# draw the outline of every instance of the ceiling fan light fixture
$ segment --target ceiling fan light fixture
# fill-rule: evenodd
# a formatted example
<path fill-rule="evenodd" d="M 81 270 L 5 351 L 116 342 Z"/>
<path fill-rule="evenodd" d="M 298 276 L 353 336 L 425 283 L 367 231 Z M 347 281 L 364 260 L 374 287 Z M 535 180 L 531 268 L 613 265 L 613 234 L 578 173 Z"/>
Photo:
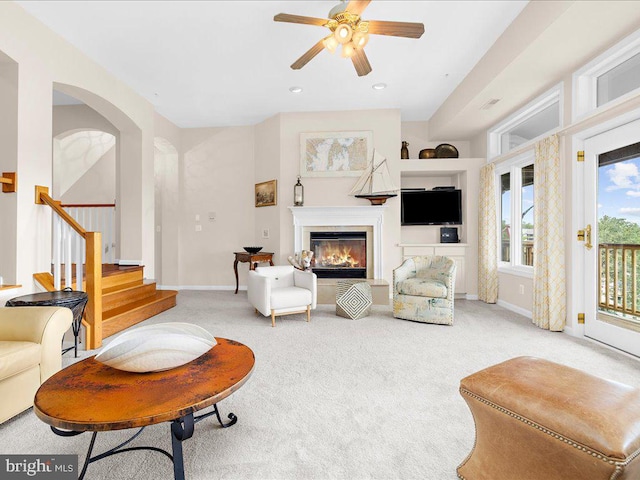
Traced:
<path fill-rule="evenodd" d="M 355 53 L 355 45 L 351 42 L 350 42 L 343 45 L 341 54 L 343 58 L 351 58 Z"/>
<path fill-rule="evenodd" d="M 323 40 L 323 44 L 326 49 L 331 53 L 335 53 L 336 50 L 339 44 L 339 43 L 334 36 L 335 35 L 329 35 Z"/>
<path fill-rule="evenodd" d="M 353 31 L 351 27 L 346 22 L 337 26 L 334 32 L 334 36 L 336 40 L 340 43 L 344 45 L 351 41 L 353 35 Z"/>
<path fill-rule="evenodd" d="M 364 47 L 368 42 L 369 41 L 369 37 L 368 33 L 364 33 L 360 31 L 358 31 L 352 36 L 352 41 L 355 46 L 355 47 L 360 49 Z"/>

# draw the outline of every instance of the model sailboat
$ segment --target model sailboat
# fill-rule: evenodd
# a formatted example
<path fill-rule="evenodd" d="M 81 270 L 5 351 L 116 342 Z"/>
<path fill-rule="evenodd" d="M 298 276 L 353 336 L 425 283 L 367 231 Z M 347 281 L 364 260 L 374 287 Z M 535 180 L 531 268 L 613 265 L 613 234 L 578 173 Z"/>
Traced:
<path fill-rule="evenodd" d="M 381 205 L 385 203 L 387 199 L 397 196 L 398 188 L 393 183 L 388 168 L 386 158 L 376 154 L 374 149 L 372 160 L 349 194 L 358 198 L 365 198 L 369 200 L 372 205 Z"/>

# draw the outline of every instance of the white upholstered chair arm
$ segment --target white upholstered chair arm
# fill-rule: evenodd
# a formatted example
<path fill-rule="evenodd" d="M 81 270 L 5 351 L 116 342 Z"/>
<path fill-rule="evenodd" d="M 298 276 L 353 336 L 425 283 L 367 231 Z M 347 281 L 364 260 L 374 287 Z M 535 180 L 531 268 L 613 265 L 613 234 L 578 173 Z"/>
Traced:
<path fill-rule="evenodd" d="M 41 344 L 41 383 L 61 369 L 61 344 L 64 333 L 71 327 L 73 315 L 70 309 L 62 307 L 41 307 L 10 307 L 0 308 L 0 340 L 11 341 L 26 341 Z"/>
<path fill-rule="evenodd" d="M 254 271 L 249 271 L 247 292 L 250 304 L 264 315 L 270 315 L 271 311 L 270 303 L 271 289 L 271 278 L 266 276 L 260 275 Z"/>
<path fill-rule="evenodd" d="M 294 270 L 294 286 L 304 288 L 311 291 L 312 295 L 312 303 L 310 308 L 315 310 L 317 302 L 317 275 L 311 272 L 307 271 Z"/>

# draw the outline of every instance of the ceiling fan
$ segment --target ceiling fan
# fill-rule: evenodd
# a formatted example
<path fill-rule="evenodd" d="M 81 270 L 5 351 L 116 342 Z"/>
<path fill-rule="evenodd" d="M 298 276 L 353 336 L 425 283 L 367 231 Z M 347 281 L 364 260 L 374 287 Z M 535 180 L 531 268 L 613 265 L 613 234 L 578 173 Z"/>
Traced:
<path fill-rule="evenodd" d="M 291 69 L 298 70 L 304 66 L 325 48 L 333 54 L 339 45 L 342 45 L 342 56 L 351 59 L 359 77 L 369 74 L 372 69 L 364 50 L 369 38 L 369 34 L 385 35 L 412 38 L 420 38 L 424 32 L 424 25 L 420 23 L 372 20 L 368 21 L 362 20 L 360 16 L 371 0 L 351 0 L 347 3 L 341 3 L 330 11 L 327 19 L 280 13 L 274 17 L 274 21 L 312 25 L 327 27 L 332 32 L 312 47 L 291 65 Z"/>

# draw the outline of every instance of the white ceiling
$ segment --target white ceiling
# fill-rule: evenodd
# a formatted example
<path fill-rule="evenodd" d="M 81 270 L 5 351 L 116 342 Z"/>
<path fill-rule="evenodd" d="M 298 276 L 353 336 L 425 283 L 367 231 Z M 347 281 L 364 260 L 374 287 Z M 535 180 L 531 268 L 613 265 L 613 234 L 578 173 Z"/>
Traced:
<path fill-rule="evenodd" d="M 17 1 L 21 6 L 155 105 L 158 112 L 180 127 L 199 127 L 255 124 L 279 112 L 390 108 L 400 108 L 403 121 L 428 120 L 526 5 L 527 1 L 396 1 L 374 0 L 361 16 L 365 19 L 423 22 L 426 32 L 420 40 L 374 35 L 365 49 L 374 71 L 364 77 L 358 77 L 350 60 L 323 51 L 300 71 L 291 70 L 288 66 L 328 32 L 324 27 L 273 22 L 273 16 L 280 12 L 324 18 L 337 2 L 328 0 L 280 1 L 210 1 Z M 383 91 L 372 90 L 371 85 L 385 82 L 389 87 Z M 289 93 L 290 86 L 300 86 L 305 90 L 300 94 Z"/>

